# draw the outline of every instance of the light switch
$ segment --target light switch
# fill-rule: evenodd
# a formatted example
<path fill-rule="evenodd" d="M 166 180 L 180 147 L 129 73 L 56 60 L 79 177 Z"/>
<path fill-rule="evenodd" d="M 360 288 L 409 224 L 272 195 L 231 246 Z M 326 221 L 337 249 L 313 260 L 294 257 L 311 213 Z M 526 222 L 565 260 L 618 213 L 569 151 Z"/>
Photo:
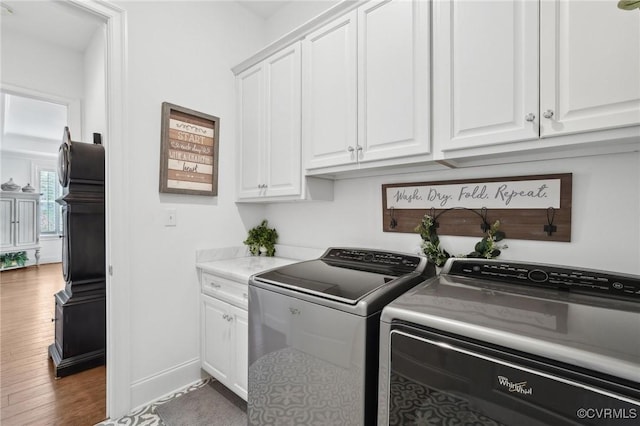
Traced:
<path fill-rule="evenodd" d="M 176 226 L 177 222 L 177 213 L 176 209 L 165 209 L 164 214 L 165 212 L 165 226 Z"/>

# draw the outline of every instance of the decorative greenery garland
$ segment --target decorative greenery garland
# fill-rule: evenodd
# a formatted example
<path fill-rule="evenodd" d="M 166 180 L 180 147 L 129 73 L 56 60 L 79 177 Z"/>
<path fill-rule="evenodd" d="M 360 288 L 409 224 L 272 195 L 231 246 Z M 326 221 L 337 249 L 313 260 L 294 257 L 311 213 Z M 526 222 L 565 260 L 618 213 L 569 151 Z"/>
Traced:
<path fill-rule="evenodd" d="M 448 258 L 453 257 L 440 245 L 440 241 L 436 231 L 435 219 L 430 215 L 426 213 L 421 222 L 414 230 L 420 234 L 423 241 L 421 247 L 423 252 L 431 262 L 440 267 L 444 266 Z M 500 223 L 497 219 L 494 224 L 486 231 L 486 236 L 481 239 L 475 246 L 473 251 L 466 255 L 460 255 L 456 257 L 481 258 L 493 259 L 497 257 L 501 254 L 501 250 L 508 248 L 508 245 L 497 245 L 496 243 L 502 240 L 506 237 L 505 233 L 499 230 Z"/>

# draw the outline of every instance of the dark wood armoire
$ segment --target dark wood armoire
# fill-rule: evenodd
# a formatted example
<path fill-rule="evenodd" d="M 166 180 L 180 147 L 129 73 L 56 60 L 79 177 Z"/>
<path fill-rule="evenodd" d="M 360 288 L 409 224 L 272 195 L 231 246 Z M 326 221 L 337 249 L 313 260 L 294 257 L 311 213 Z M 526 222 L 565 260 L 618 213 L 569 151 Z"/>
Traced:
<path fill-rule="evenodd" d="M 106 359 L 106 321 L 105 214 L 105 155 L 99 134 L 94 134 L 94 143 L 71 142 L 69 128 L 65 128 L 58 156 L 58 176 L 64 193 L 57 201 L 62 207 L 63 230 L 62 241 L 62 269 L 66 284 L 64 289 L 55 294 L 55 341 L 49 348 L 49 354 L 52 358 L 56 377 L 62 377 L 104 364 Z"/>

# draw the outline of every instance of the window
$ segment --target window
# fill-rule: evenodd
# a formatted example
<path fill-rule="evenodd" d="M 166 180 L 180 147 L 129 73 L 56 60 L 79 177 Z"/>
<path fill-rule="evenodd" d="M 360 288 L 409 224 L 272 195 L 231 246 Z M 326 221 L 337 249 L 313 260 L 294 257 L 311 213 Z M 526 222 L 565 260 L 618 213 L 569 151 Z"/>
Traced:
<path fill-rule="evenodd" d="M 56 161 L 47 159 L 33 159 L 31 162 L 31 168 L 32 182 L 35 182 L 36 192 L 41 193 L 40 202 L 40 230 L 41 236 L 50 236 L 61 235 L 63 231 L 62 218 L 62 206 L 55 201 L 62 196 L 62 188 L 59 182 L 56 169 Z"/>
<path fill-rule="evenodd" d="M 41 193 L 40 208 L 40 226 L 41 234 L 62 234 L 62 217 L 61 206 L 55 200 L 62 195 L 62 188 L 59 183 L 56 171 L 52 170 L 47 170 L 41 169 L 39 172 L 39 189 Z"/>

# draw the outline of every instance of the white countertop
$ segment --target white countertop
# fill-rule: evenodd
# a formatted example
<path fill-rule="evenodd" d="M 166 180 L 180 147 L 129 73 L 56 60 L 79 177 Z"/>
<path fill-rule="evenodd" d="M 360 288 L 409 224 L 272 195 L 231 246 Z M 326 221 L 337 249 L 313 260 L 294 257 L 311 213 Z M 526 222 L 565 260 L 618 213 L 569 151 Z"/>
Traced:
<path fill-rule="evenodd" d="M 207 272 L 221 277 L 248 284 L 249 279 L 251 275 L 270 269 L 298 262 L 299 260 L 277 257 L 251 256 L 247 257 L 243 257 L 205 262 L 197 263 L 196 267 L 201 269 L 203 272 Z"/>
<path fill-rule="evenodd" d="M 324 253 L 324 249 L 307 248 L 299 247 L 276 245 L 276 257 L 257 256 L 251 256 L 245 247 L 228 247 L 216 249 L 200 250 L 196 252 L 196 269 L 238 282 L 247 284 L 251 275 L 274 268 L 310 259 L 318 258 Z"/>

